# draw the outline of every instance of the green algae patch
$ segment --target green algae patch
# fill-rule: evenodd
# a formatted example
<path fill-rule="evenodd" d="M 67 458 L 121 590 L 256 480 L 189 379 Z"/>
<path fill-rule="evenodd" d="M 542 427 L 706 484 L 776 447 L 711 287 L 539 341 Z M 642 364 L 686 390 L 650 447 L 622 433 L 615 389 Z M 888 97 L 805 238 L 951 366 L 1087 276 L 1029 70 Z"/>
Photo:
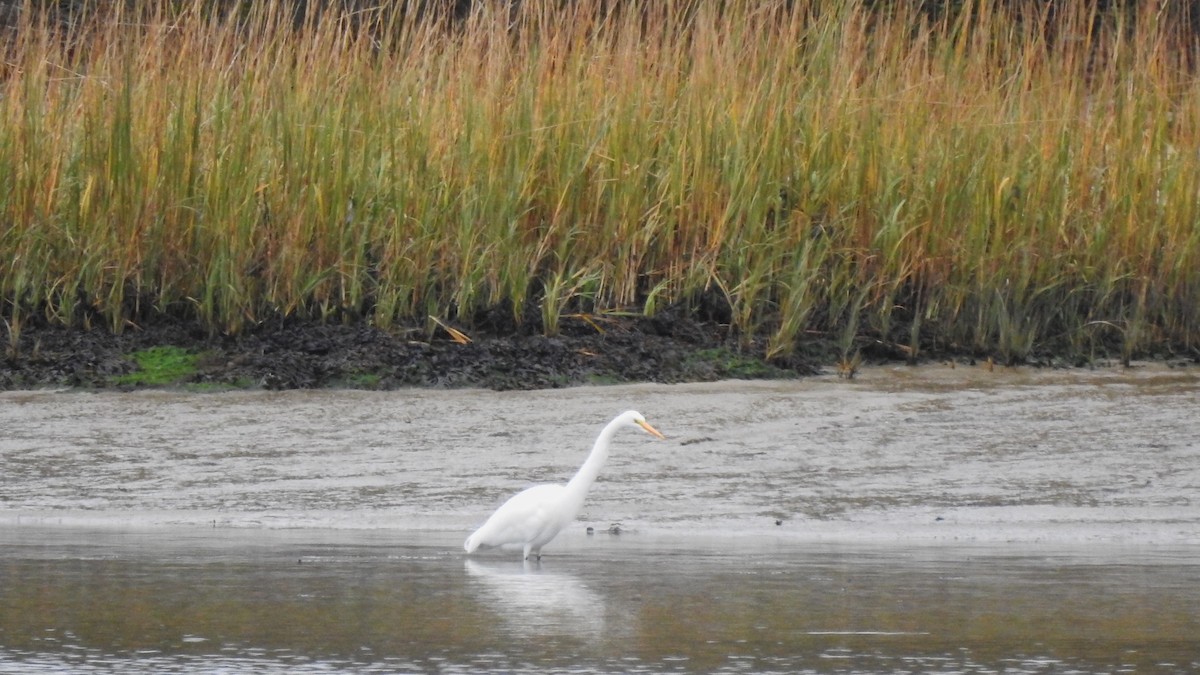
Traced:
<path fill-rule="evenodd" d="M 794 377 L 794 373 L 777 367 L 757 357 L 741 353 L 722 347 L 700 350 L 690 357 L 689 361 L 694 369 L 702 364 L 710 368 L 716 376 L 722 379 L 730 378 L 737 379 L 768 379 Z"/>
<path fill-rule="evenodd" d="M 118 385 L 145 386 L 164 386 L 180 383 L 196 373 L 199 354 L 175 346 L 160 346 L 134 352 L 128 356 L 139 366 L 136 371 L 111 378 L 112 383 Z"/>

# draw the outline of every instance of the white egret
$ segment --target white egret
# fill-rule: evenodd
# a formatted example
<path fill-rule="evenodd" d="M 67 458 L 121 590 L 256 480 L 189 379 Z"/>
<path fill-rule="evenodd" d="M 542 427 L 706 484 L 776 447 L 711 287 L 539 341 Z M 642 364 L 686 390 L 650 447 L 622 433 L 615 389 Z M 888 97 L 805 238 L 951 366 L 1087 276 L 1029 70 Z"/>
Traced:
<path fill-rule="evenodd" d="M 466 539 L 464 548 L 468 554 L 480 548 L 501 547 L 523 547 L 525 560 L 532 555 L 540 560 L 542 547 L 552 540 L 564 527 L 574 520 L 582 508 L 587 493 L 608 458 L 610 441 L 616 432 L 623 427 L 635 426 L 660 439 L 666 438 L 647 422 L 643 415 L 635 411 L 627 411 L 618 416 L 606 425 L 597 438 L 590 454 L 575 476 L 565 485 L 539 485 L 531 487 L 511 497 L 477 530 Z"/>

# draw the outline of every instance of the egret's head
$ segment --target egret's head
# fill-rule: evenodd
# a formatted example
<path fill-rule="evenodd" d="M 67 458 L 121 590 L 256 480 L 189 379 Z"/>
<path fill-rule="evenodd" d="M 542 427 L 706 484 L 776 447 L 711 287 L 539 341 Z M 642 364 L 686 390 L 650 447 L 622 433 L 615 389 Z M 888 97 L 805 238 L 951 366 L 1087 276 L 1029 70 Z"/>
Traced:
<path fill-rule="evenodd" d="M 665 440 L 665 436 L 647 422 L 643 415 L 635 411 L 630 411 L 624 414 L 629 418 L 630 423 L 639 427 L 653 436 Z"/>

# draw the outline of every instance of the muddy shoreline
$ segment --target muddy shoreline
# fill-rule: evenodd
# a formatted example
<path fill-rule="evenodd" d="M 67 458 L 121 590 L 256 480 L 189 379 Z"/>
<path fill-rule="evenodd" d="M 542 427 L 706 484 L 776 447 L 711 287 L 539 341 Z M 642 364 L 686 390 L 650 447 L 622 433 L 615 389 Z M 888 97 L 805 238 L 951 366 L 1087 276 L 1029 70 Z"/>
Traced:
<path fill-rule="evenodd" d="M 735 377 L 748 379 L 797 377 L 818 372 L 824 355 L 805 354 L 765 363 L 760 346 L 742 344 L 720 324 L 668 318 L 564 318 L 559 336 L 549 337 L 506 321 L 491 320 L 472 327 L 441 324 L 400 326 L 387 331 L 361 323 L 330 323 L 293 319 L 265 322 L 237 335 L 212 334 L 199 322 L 161 317 L 128 326 L 119 335 L 105 328 L 69 328 L 46 323 L 23 325 L 16 343 L 7 335 L 0 358 L 0 390 L 61 386 L 84 388 L 139 388 L 148 384 L 129 377 L 140 371 L 134 353 L 167 345 L 196 356 L 193 370 L 168 384 L 188 387 L 294 389 L 333 387 L 388 389 L 411 387 L 478 387 L 501 390 L 629 382 L 697 382 Z"/>
<path fill-rule="evenodd" d="M 0 361 L 0 390 L 58 387 L 131 389 L 165 385 L 199 389 L 251 388 L 294 389 L 337 387 L 368 389 L 479 387 L 498 390 L 551 388 L 589 384 L 706 382 L 724 379 L 772 379 L 801 377 L 843 368 L 843 352 L 833 339 L 815 334 L 790 357 L 764 360 L 765 339 L 740 339 L 723 323 L 668 313 L 654 317 L 563 317 L 560 335 L 548 337 L 503 317 L 486 318 L 456 336 L 443 325 L 407 325 L 385 330 L 360 323 L 323 323 L 295 318 L 264 322 L 238 335 L 213 334 L 197 321 L 163 317 L 127 326 L 119 335 L 105 328 L 73 328 L 27 321 L 16 338 L 6 334 Z M 138 380 L 140 366 L 132 356 L 140 351 L 163 346 L 176 348 L 194 357 L 189 371 L 165 383 Z M 856 344 L 857 366 L 912 362 L 902 345 L 864 338 Z M 1092 358 L 1045 353 L 1026 360 L 1025 365 L 1049 367 L 1081 367 L 1112 360 L 1108 353 Z M 988 355 L 944 349 L 927 349 L 916 362 L 986 363 Z M 1148 358 L 1181 367 L 1200 364 L 1200 354 L 1164 353 Z"/>

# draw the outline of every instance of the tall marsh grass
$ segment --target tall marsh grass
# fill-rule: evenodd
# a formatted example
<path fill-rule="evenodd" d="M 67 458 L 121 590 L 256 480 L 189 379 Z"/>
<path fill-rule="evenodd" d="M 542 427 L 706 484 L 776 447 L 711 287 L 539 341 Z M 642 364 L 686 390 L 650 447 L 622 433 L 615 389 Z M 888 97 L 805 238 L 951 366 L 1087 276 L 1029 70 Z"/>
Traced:
<path fill-rule="evenodd" d="M 115 331 L 158 311 L 198 317 L 214 331 L 234 332 L 281 314 L 392 325 L 432 317 L 467 322 L 482 308 L 536 306 L 547 333 L 566 312 L 654 311 L 706 297 L 723 298 L 735 333 L 764 336 L 768 356 L 784 356 L 815 335 L 834 339 L 849 353 L 860 340 L 884 340 L 913 352 L 934 344 L 1016 360 L 1047 346 L 1085 354 L 1114 346 L 1129 355 L 1165 345 L 1200 348 L 1200 84 L 1193 67 L 1195 47 L 1143 8 L 1136 23 L 1085 1 L 1053 15 L 1010 16 L 1001 3 L 976 0 L 945 19 L 830 0 L 709 3 L 685 0 L 628 2 L 525 0 L 514 12 L 483 9 L 455 22 L 412 7 L 312 15 L 297 24 L 285 6 L 268 1 L 226 16 L 195 6 L 97 4 L 65 31 L 28 6 L 9 41 L 0 73 L 0 312 L 11 327 L 36 314 L 66 324 L 101 321 Z"/>

